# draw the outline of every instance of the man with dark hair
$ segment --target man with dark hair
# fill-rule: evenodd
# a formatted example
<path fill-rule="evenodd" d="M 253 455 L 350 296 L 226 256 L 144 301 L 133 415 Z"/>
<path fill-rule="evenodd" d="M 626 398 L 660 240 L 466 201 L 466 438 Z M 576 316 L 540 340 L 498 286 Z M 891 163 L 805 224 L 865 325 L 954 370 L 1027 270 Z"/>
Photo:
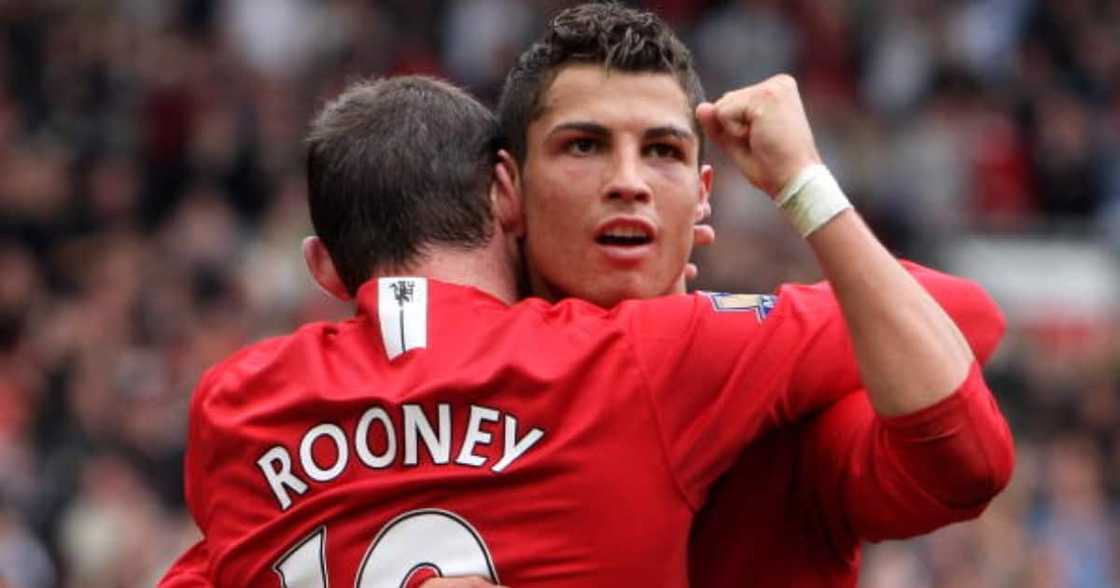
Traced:
<path fill-rule="evenodd" d="M 353 296 L 372 273 L 392 273 L 407 265 L 434 243 L 470 249 L 486 243 L 494 231 L 488 194 L 497 152 L 497 123 L 491 112 L 479 103 L 460 95 L 456 88 L 433 80 L 404 78 L 393 82 L 360 82 L 320 112 L 307 138 L 307 169 L 312 223 L 332 261 L 347 295 Z M 394 193 L 398 198 L 371 199 L 370 194 Z M 376 160 L 382 167 L 373 170 L 367 163 Z"/>
<path fill-rule="evenodd" d="M 405 516 L 362 516 L 385 480 L 375 474 L 390 468 L 423 469 L 430 464 L 446 464 L 451 423 L 443 405 L 432 406 L 423 390 L 379 390 L 385 364 L 428 346 L 428 304 L 444 298 L 444 287 L 418 278 L 369 279 L 419 271 L 453 282 L 478 285 L 481 290 L 460 293 L 468 314 L 490 315 L 488 307 L 504 309 L 518 297 L 517 246 L 509 231 L 519 223 L 517 204 L 492 184 L 498 129 L 494 114 L 458 88 L 431 78 L 407 77 L 356 83 L 324 107 L 312 123 L 307 140 L 307 174 L 310 212 L 317 236 L 305 239 L 302 252 L 315 281 L 328 293 L 343 300 L 357 299 L 356 319 L 338 325 L 312 324 L 289 336 L 265 340 L 234 355 L 205 374 L 192 399 L 186 470 L 187 503 L 204 537 L 175 563 L 159 584 L 164 587 L 252 586 L 317 587 L 336 583 L 394 576 L 393 586 L 416 586 L 433 573 L 427 568 L 397 569 L 380 554 L 414 548 L 417 533 L 444 531 L 431 542 L 440 574 L 480 574 L 497 581 L 485 544 L 474 550 L 462 546 L 475 530 L 449 513 L 413 509 Z M 454 462 L 478 468 L 479 453 L 492 457 L 491 435 L 507 443 L 498 460 L 482 459 L 482 465 L 498 472 L 512 466 L 540 440 L 540 429 L 521 427 L 507 414 L 504 438 L 482 428 L 493 413 L 481 404 L 470 407 L 471 429 Z M 456 411 L 452 422 L 461 431 L 463 414 Z M 353 445 L 347 444 L 339 424 L 345 423 Z M 452 491 L 458 481 L 450 480 L 442 491 Z M 354 469 L 374 474 L 363 481 Z M 447 322 L 455 322 L 457 313 L 449 309 Z"/>
<path fill-rule="evenodd" d="M 685 226 L 695 219 L 711 185 L 711 167 L 702 164 L 703 136 L 686 132 L 703 122 L 758 187 L 775 196 L 787 180 L 758 168 L 776 165 L 751 151 L 785 150 L 783 145 L 757 145 L 770 137 L 717 107 L 746 94 L 778 94 L 790 82 L 782 77 L 726 96 L 715 108 L 707 105 L 688 50 L 656 15 L 611 4 L 587 4 L 560 12 L 541 39 L 523 53 L 506 80 L 498 114 L 519 174 L 527 220 L 524 250 L 535 293 L 555 299 L 573 295 L 609 307 L 624 299 L 656 295 L 680 271 L 689 250 Z M 854 586 L 858 574 L 860 541 L 908 537 L 978 515 L 1001 486 L 997 479 L 971 476 L 990 456 L 972 450 L 974 440 L 1008 437 L 1003 419 L 973 420 L 971 411 L 997 411 L 990 397 L 961 393 L 913 401 L 866 378 L 872 392 L 855 391 L 820 415 L 770 433 L 748 449 L 714 489 L 697 520 L 691 544 L 691 581 L 695 586 Z M 979 303 L 974 285 L 911 265 L 910 269 L 964 327 L 1000 320 L 994 308 Z M 804 234 L 809 211 L 785 199 L 781 205 Z M 998 336 L 972 339 L 978 355 L 986 359 L 998 341 Z M 618 227 L 603 218 L 631 217 L 624 240 L 607 232 Z M 822 261 L 828 252 L 810 240 Z M 654 94 L 648 88 L 657 82 L 664 91 Z M 783 99 L 797 101 L 795 90 Z"/>
<path fill-rule="evenodd" d="M 608 308 L 629 298 L 647 298 L 667 292 L 680 273 L 681 260 L 689 257 L 693 223 L 704 216 L 711 187 L 711 166 L 699 164 L 705 141 L 693 112 L 705 97 L 687 49 L 655 15 L 608 4 L 590 4 L 563 11 L 553 21 L 545 36 L 523 53 L 507 77 L 498 108 L 503 135 L 521 172 L 528 204 L 526 221 L 535 228 L 526 235 L 525 248 L 534 294 L 556 299 L 572 294 Z M 601 226 L 602 217 L 611 215 L 614 204 L 630 198 L 623 185 L 605 206 L 591 199 L 603 175 L 614 170 L 604 158 L 583 158 L 584 163 L 603 163 L 573 168 L 563 149 L 582 149 L 599 152 L 628 137 L 634 139 L 646 155 L 677 164 L 687 154 L 697 165 L 664 167 L 675 175 L 661 174 L 658 197 L 649 208 L 652 216 L 619 226 Z M 668 87 L 671 102 L 641 94 L 616 94 L 614 71 L 638 75 Z M 615 118 L 632 125 L 656 119 L 666 124 L 642 129 L 643 136 L 611 134 L 614 129 L 588 123 L 588 109 L 615 110 Z M 572 238 L 592 230 L 604 256 Z M 571 103 L 582 118 L 564 118 Z M 660 239 L 648 234 L 657 229 Z"/>
<path fill-rule="evenodd" d="M 544 36 L 522 53 L 514 67 L 507 75 L 498 114 L 511 152 L 518 161 L 524 161 L 527 151 L 527 130 L 530 124 L 540 116 L 547 90 L 563 67 L 579 63 L 605 67 L 611 70 L 634 73 L 671 74 L 684 91 L 691 111 L 707 99 L 688 50 L 670 29 L 653 13 L 634 10 L 611 4 L 585 4 L 561 12 L 552 21 Z M 693 130 L 700 135 L 698 123 L 694 122 Z"/>

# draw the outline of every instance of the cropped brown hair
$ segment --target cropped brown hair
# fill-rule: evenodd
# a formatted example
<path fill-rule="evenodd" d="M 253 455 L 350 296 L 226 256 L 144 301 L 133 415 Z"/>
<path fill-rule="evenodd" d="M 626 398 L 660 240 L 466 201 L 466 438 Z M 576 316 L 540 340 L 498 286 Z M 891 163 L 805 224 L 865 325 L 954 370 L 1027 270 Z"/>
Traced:
<path fill-rule="evenodd" d="M 344 284 L 352 295 L 375 272 L 391 272 L 407 267 L 431 245 L 440 244 L 469 249 L 486 243 L 494 231 L 488 191 L 495 163 L 498 128 L 494 115 L 466 92 L 445 82 L 420 75 L 356 82 L 323 108 L 312 123 L 307 138 L 307 177 L 310 214 L 315 231 L 324 244 Z"/>
<path fill-rule="evenodd" d="M 563 10 L 554 17 L 544 35 L 522 54 L 507 76 L 499 104 L 499 118 L 506 145 L 521 164 L 525 161 L 528 126 L 541 114 L 542 99 L 561 69 L 570 64 L 598 64 L 609 70 L 639 73 L 667 73 L 675 76 L 693 109 L 705 100 L 704 90 L 695 69 L 690 52 L 665 22 L 651 12 L 633 9 L 612 3 L 590 3 Z M 703 137 L 693 116 L 694 128 L 703 148 Z"/>

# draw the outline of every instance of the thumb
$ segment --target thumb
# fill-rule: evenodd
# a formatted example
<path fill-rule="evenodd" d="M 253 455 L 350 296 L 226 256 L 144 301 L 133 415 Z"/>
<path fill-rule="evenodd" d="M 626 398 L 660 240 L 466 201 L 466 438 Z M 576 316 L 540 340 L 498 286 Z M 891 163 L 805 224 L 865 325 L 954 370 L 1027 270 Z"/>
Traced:
<path fill-rule="evenodd" d="M 696 110 L 697 118 L 706 136 L 722 150 L 741 169 L 746 169 L 754 165 L 749 148 L 749 140 L 750 126 L 740 121 L 737 128 L 728 127 L 729 119 L 720 115 L 719 111 L 715 105 L 707 102 L 699 104 Z"/>
<path fill-rule="evenodd" d="M 709 139 L 718 144 L 722 145 L 729 137 L 718 115 L 714 104 L 707 102 L 703 102 L 696 107 L 696 116 L 702 129 Z"/>

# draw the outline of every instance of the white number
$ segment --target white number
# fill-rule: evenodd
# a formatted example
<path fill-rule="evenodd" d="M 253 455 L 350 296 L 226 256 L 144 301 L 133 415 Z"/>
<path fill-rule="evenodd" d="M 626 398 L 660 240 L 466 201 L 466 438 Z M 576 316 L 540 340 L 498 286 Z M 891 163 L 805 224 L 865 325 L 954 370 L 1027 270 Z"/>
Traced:
<path fill-rule="evenodd" d="M 325 588 L 329 586 L 327 579 L 325 552 L 324 554 L 326 527 L 320 527 L 310 535 L 302 540 L 290 550 L 274 565 L 274 570 L 281 576 L 281 585 L 285 588 Z"/>
<path fill-rule="evenodd" d="M 443 577 L 476 575 L 496 584 L 498 579 L 489 550 L 481 536 L 466 520 L 451 512 L 437 509 L 422 509 L 404 513 L 386 524 L 372 541 L 361 564 L 355 584 L 357 588 L 401 588 L 412 574 L 421 568 L 431 568 Z M 287 552 L 274 566 L 284 588 L 329 588 L 329 580 L 326 568 L 326 527 L 320 527 Z"/>

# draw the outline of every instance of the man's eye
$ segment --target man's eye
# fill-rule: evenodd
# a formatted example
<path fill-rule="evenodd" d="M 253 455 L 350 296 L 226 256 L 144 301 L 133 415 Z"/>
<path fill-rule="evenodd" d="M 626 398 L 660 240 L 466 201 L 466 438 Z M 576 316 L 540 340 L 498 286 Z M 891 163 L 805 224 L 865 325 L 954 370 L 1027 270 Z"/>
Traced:
<path fill-rule="evenodd" d="M 658 143 L 647 146 L 647 153 L 652 156 L 658 158 L 662 158 L 683 159 L 683 151 L 674 145 L 665 143 Z"/>
<path fill-rule="evenodd" d="M 579 138 L 569 141 L 566 147 L 569 153 L 579 155 L 585 155 L 593 153 L 597 147 L 597 143 L 594 139 L 584 138 Z"/>

